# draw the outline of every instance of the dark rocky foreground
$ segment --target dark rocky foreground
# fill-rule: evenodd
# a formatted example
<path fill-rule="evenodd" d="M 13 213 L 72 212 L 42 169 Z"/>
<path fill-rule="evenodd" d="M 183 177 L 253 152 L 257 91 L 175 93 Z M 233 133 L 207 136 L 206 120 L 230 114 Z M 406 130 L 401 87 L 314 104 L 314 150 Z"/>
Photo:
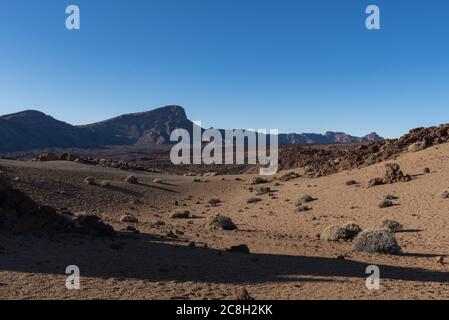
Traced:
<path fill-rule="evenodd" d="M 66 233 L 70 232 L 86 234 L 94 236 L 104 236 L 111 237 L 115 236 L 115 232 L 112 226 L 105 224 L 96 216 L 83 213 L 81 214 L 74 214 L 66 210 L 58 211 L 52 207 L 44 206 L 40 206 L 24 193 L 20 191 L 13 189 L 4 174 L 0 174 L 0 229 L 4 232 L 11 232 L 14 234 L 31 234 L 39 236 L 49 235 L 50 236 L 62 233 Z"/>

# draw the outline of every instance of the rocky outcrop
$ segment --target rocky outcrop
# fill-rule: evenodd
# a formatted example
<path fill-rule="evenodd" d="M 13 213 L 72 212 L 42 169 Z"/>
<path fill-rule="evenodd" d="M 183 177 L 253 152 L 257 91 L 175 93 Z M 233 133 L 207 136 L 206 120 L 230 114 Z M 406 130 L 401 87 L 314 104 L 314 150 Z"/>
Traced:
<path fill-rule="evenodd" d="M 338 146 L 330 146 L 326 148 L 322 148 L 303 146 L 285 146 L 279 149 L 279 166 L 281 170 L 285 170 L 295 168 L 303 168 L 306 174 L 311 177 L 317 177 L 334 173 L 342 170 L 358 168 L 393 159 L 400 154 L 406 152 L 416 152 L 438 144 L 449 142 L 449 124 L 444 124 L 437 127 L 413 129 L 407 134 L 398 139 L 377 141 L 356 145 L 350 145 L 343 148 Z M 403 179 L 407 180 L 411 177 L 405 176 L 396 178 L 399 180 Z M 392 166 L 391 170 L 393 175 L 400 174 L 400 172 L 393 173 L 394 169 Z"/>

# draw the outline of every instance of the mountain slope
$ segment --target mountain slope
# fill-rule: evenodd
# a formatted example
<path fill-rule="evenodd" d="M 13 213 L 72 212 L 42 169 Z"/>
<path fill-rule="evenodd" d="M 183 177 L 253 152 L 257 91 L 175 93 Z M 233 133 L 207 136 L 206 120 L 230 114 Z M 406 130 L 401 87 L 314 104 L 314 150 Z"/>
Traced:
<path fill-rule="evenodd" d="M 157 143 L 158 144 L 170 143 L 170 135 L 172 131 L 178 128 L 182 128 L 191 131 L 193 123 L 188 119 L 183 108 L 178 106 L 167 106 L 147 112 L 128 114 L 100 122 L 84 126 L 78 127 L 84 130 L 95 136 L 99 144 L 104 145 L 127 144 Z"/>
<path fill-rule="evenodd" d="M 73 146 L 80 147 L 86 147 L 93 146 L 92 137 L 88 132 L 66 123 L 57 120 L 40 112 L 29 110 L 0 117 L 0 151 L 6 152 L 9 151 L 18 151 L 30 149 L 50 147 L 69 147 Z"/>

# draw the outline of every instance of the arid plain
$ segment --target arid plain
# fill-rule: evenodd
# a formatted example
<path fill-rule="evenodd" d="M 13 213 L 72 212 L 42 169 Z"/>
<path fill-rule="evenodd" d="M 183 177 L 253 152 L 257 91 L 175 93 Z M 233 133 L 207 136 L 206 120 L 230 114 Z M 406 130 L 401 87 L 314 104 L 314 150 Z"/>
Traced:
<path fill-rule="evenodd" d="M 449 144 L 440 144 L 417 152 L 402 152 L 394 161 L 412 180 L 369 187 L 370 180 L 385 175 L 385 162 L 315 178 L 305 175 L 302 169 L 283 171 L 261 183 L 257 182 L 257 174 L 187 176 L 145 172 L 131 172 L 138 182 L 132 183 L 124 181 L 131 173 L 119 169 L 66 161 L 26 161 L 0 160 L 0 166 L 14 188 L 23 191 L 38 203 L 69 210 L 74 213 L 87 212 L 98 216 L 118 232 L 113 238 L 74 233 L 64 233 L 45 236 L 24 232 L 0 233 L 0 298 L 42 299 L 234 299 L 244 287 L 252 298 L 261 299 L 449 299 L 449 261 L 445 258 L 449 251 L 449 201 L 439 195 L 449 187 Z M 396 254 L 363 253 L 351 250 L 351 241 L 324 241 L 320 235 L 330 225 L 354 222 L 364 229 L 379 228 L 385 219 L 399 221 L 404 229 L 394 234 L 403 252 Z M 78 265 L 81 273 L 81 290 L 67 290 L 65 268 L 69 265 Z M 236 226 L 236 230 L 214 230 L 208 226 L 208 217 L 218 215 L 229 217 Z M 367 290 L 365 283 L 368 276 L 365 272 L 368 265 L 380 266 L 380 290 Z M 308 211 L 298 212 L 297 203 L 306 194 L 315 199 L 307 205 Z M 384 208 L 378 208 L 385 195 L 394 195 L 394 205 Z M 94 178 L 93 184 L 85 182 L 86 177 Z"/>

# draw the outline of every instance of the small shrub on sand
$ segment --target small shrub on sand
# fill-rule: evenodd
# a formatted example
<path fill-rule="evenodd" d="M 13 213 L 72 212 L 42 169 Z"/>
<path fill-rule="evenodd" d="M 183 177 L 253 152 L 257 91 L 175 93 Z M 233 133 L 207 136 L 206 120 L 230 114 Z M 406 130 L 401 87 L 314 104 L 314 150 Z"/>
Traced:
<path fill-rule="evenodd" d="M 275 192 L 269 187 L 261 187 L 256 190 L 256 195 L 258 195 L 258 196 L 267 194 Z"/>
<path fill-rule="evenodd" d="M 303 196 L 296 202 L 296 206 L 298 207 L 305 204 L 310 203 L 317 200 L 317 199 L 312 197 L 312 196 L 309 195 L 305 195 Z"/>
<path fill-rule="evenodd" d="M 301 203 L 309 203 L 315 201 L 316 199 L 309 195 L 305 195 L 301 198 L 300 202 L 301 200 Z"/>
<path fill-rule="evenodd" d="M 257 197 L 252 197 L 248 199 L 247 202 L 248 204 L 252 204 L 257 203 L 261 201 L 262 201 L 262 199 Z"/>
<path fill-rule="evenodd" d="M 449 198 L 449 190 L 447 190 L 443 191 L 441 194 L 440 192 L 440 197 L 444 199 L 445 199 Z"/>
<path fill-rule="evenodd" d="M 387 219 L 383 221 L 382 220 L 381 228 L 386 229 L 388 229 L 393 232 L 397 232 L 403 230 L 403 228 L 402 224 L 394 220 L 391 220 Z"/>
<path fill-rule="evenodd" d="M 209 200 L 208 199 L 208 204 L 212 205 L 216 205 L 221 203 L 222 201 L 219 199 L 214 198 Z"/>
<path fill-rule="evenodd" d="M 344 224 L 343 223 L 342 227 L 345 231 L 347 235 L 347 238 L 351 240 L 355 238 L 361 231 L 362 233 L 362 228 L 357 224 L 353 222 L 349 222 Z"/>
<path fill-rule="evenodd" d="M 386 194 L 384 197 L 385 200 L 397 200 L 398 198 L 399 197 L 390 194 Z"/>
<path fill-rule="evenodd" d="M 342 225 L 332 225 L 324 229 L 320 236 L 322 240 L 327 241 L 350 241 L 354 239 L 362 230 L 360 226 L 354 223 L 350 222 Z"/>
<path fill-rule="evenodd" d="M 372 230 L 366 230 L 360 233 L 355 239 L 352 248 L 353 251 L 365 252 L 370 253 L 376 253 L 397 254 L 401 253 L 401 249 L 396 240 L 393 233 L 388 229 L 374 229 Z"/>
<path fill-rule="evenodd" d="M 301 176 L 297 173 L 293 172 L 287 172 L 289 173 L 282 174 L 278 179 L 278 180 L 283 181 L 289 181 L 297 178 Z"/>
<path fill-rule="evenodd" d="M 368 187 L 372 187 L 385 184 L 385 181 L 381 178 L 374 178 L 370 180 L 369 179 L 368 186 Z"/>
<path fill-rule="evenodd" d="M 251 185 L 256 185 L 261 184 L 268 183 L 268 180 L 258 176 L 256 177 L 254 177 L 250 182 Z"/>
<path fill-rule="evenodd" d="M 390 200 L 386 199 L 383 199 L 378 205 L 379 208 L 386 208 L 391 207 L 395 204 Z"/>
<path fill-rule="evenodd" d="M 209 229 L 216 230 L 233 230 L 237 229 L 237 227 L 230 218 L 225 216 L 220 215 L 216 215 L 214 216 L 210 216 L 207 220 L 207 226 Z"/>

